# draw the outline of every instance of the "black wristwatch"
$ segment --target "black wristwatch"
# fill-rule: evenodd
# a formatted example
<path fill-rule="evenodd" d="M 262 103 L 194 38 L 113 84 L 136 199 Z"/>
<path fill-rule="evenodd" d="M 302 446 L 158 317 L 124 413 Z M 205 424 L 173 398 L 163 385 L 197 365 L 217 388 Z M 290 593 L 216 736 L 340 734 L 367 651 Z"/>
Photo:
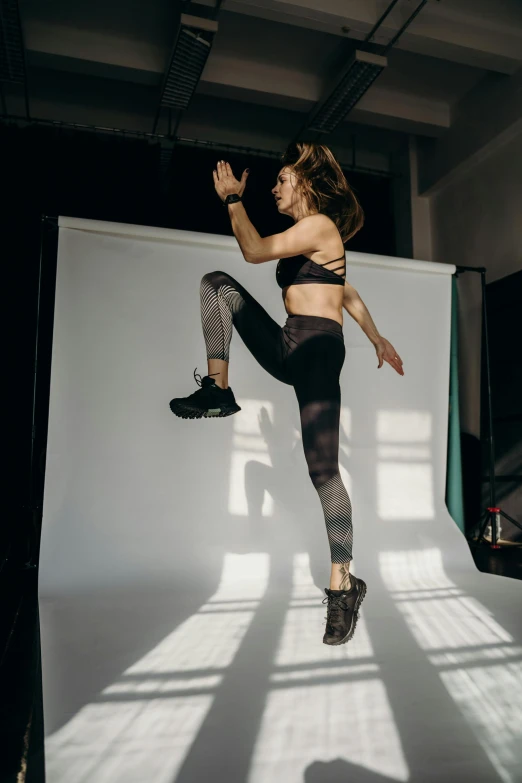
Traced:
<path fill-rule="evenodd" d="M 223 201 L 223 206 L 227 206 L 231 203 L 235 203 L 242 200 L 240 195 L 236 193 L 235 194 L 231 194 L 227 195 L 225 199 Z"/>

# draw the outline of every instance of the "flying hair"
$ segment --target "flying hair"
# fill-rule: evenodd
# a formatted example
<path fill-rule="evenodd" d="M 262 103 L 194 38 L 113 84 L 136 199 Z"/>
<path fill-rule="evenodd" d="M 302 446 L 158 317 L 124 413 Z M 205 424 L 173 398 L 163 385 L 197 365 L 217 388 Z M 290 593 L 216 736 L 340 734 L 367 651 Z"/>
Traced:
<path fill-rule="evenodd" d="M 336 225 L 343 241 L 346 242 L 360 230 L 364 222 L 364 212 L 346 178 L 336 158 L 327 146 L 311 142 L 295 142 L 289 145 L 282 157 L 282 164 L 292 169 L 296 177 L 296 192 L 303 197 L 310 211 L 323 213 L 330 217 Z"/>

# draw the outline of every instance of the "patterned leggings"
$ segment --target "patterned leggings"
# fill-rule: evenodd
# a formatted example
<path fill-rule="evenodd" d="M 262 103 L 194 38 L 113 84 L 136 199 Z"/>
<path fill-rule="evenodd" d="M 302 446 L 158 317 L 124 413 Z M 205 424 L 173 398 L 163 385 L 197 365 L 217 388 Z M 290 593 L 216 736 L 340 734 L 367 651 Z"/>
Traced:
<path fill-rule="evenodd" d="M 276 379 L 293 386 L 299 404 L 304 452 L 312 482 L 319 496 L 323 511 L 330 548 L 332 563 L 344 563 L 352 560 L 352 545 L 353 539 L 351 502 L 339 472 L 338 462 L 340 405 L 341 399 L 339 376 L 346 356 L 342 326 L 332 319 L 316 316 L 288 315 L 284 327 L 279 326 L 241 284 L 227 273 L 216 271 L 203 275 L 200 286 L 201 318 L 208 359 L 221 359 L 229 362 L 229 351 L 234 325 L 248 349 L 260 365 Z"/>

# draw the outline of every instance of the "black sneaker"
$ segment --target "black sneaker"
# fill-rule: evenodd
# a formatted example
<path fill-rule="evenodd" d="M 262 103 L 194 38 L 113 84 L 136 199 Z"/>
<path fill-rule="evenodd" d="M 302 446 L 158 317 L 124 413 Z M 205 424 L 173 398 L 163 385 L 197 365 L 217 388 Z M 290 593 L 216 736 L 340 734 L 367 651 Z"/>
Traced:
<path fill-rule="evenodd" d="M 241 410 L 235 400 L 231 387 L 223 389 L 218 386 L 212 377 L 207 375 L 202 378 L 194 370 L 194 377 L 201 388 L 187 397 L 172 399 L 169 404 L 171 410 L 175 415 L 183 418 L 220 417 L 229 416 Z"/>
<path fill-rule="evenodd" d="M 328 601 L 326 630 L 323 639 L 323 643 L 331 645 L 338 645 L 347 642 L 353 637 L 358 617 L 359 608 L 366 593 L 367 587 L 364 581 L 350 574 L 351 582 L 351 588 L 347 590 L 333 590 L 325 588 L 326 596 L 322 602 Z"/>

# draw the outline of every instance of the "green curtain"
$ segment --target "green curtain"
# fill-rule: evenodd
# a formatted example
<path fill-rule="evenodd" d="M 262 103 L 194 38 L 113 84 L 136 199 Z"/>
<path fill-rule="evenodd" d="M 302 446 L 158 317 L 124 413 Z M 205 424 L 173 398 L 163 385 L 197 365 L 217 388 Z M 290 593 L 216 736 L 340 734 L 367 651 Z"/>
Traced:
<path fill-rule="evenodd" d="M 450 514 L 461 531 L 465 534 L 465 523 L 463 497 L 461 451 L 459 403 L 458 358 L 458 293 L 456 276 L 452 277 L 451 328 L 450 377 L 449 400 L 449 414 L 446 487 L 446 504 Z"/>

